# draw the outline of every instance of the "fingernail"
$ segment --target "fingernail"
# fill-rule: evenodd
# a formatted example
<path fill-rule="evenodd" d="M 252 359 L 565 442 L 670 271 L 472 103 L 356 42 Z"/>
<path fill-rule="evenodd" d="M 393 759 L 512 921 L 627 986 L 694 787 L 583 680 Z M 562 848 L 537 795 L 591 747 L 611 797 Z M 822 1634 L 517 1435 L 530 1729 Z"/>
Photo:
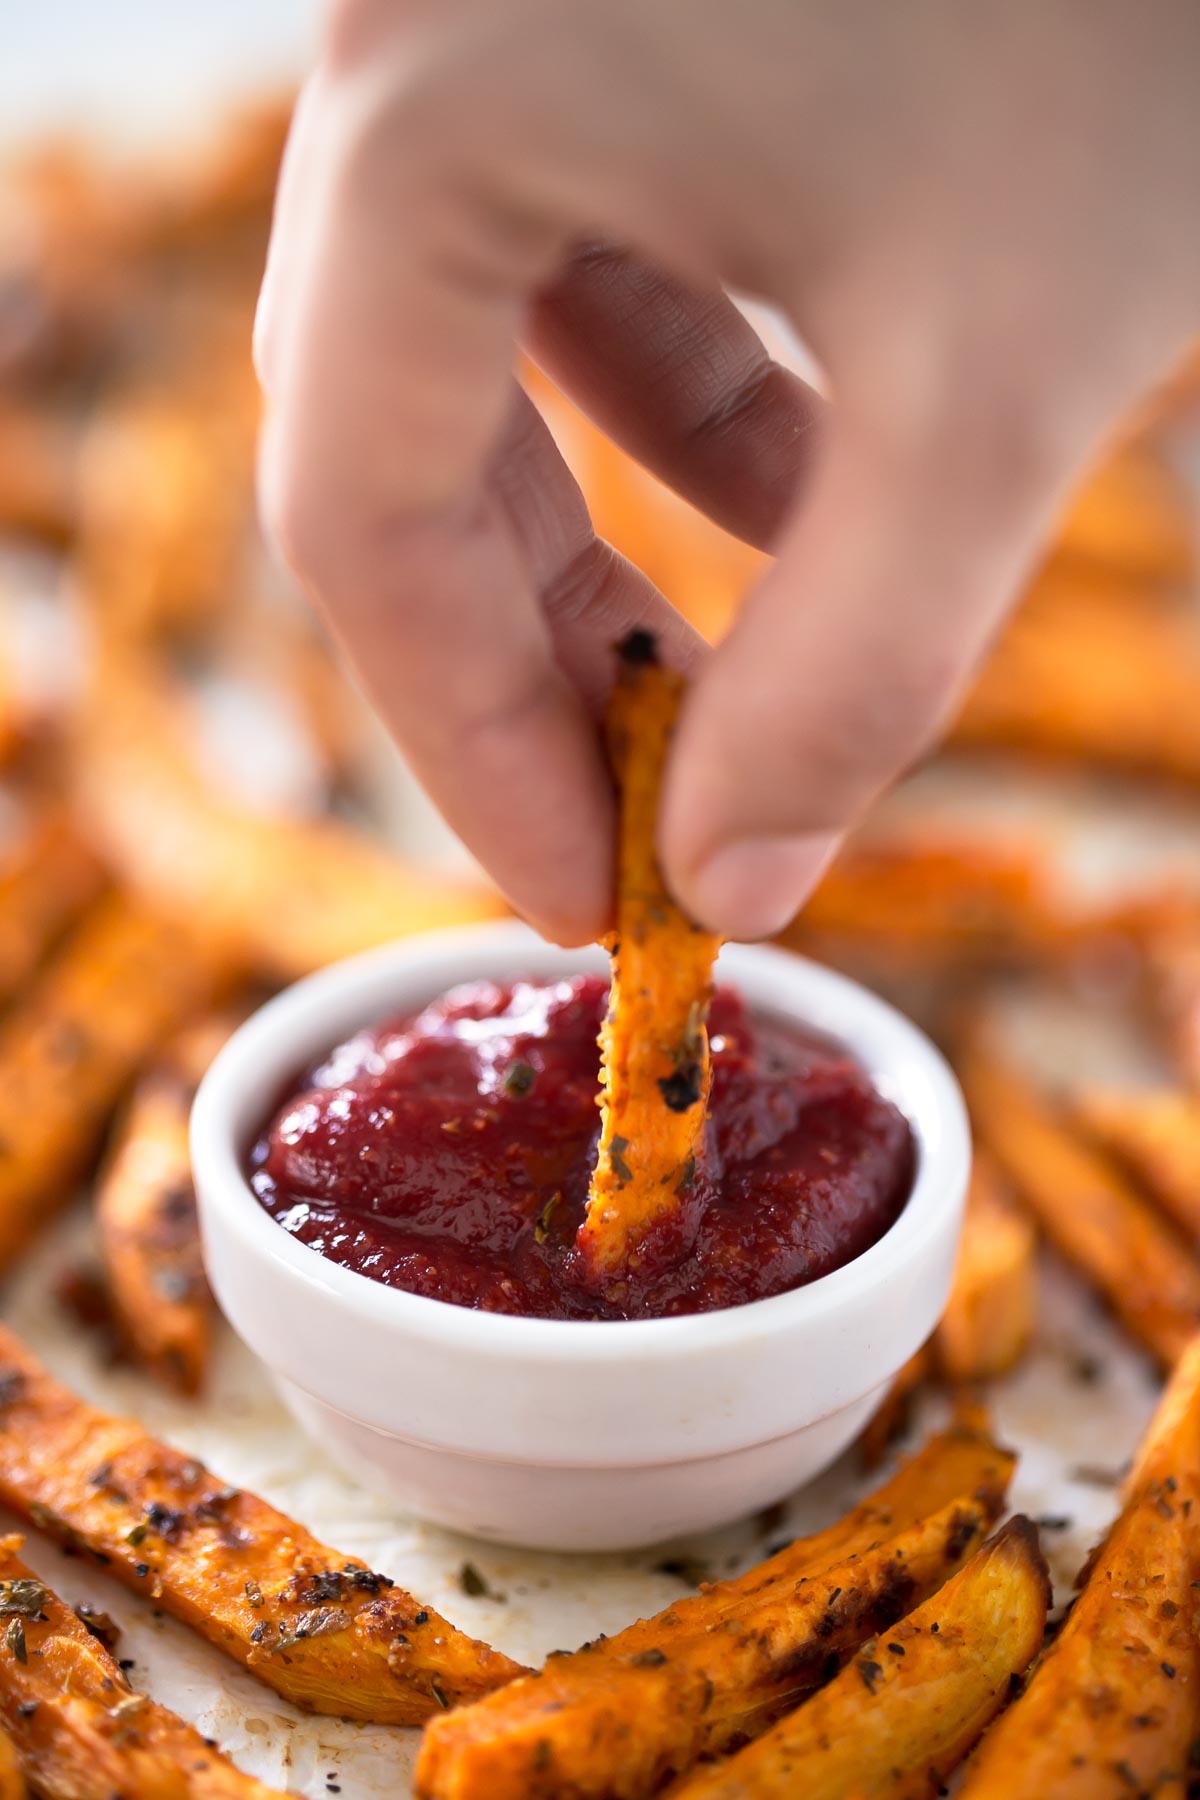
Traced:
<path fill-rule="evenodd" d="M 774 935 L 792 920 L 836 849 L 837 838 L 824 833 L 793 837 L 744 838 L 725 845 L 698 866 L 688 882 L 684 899 L 701 923 L 729 938 L 755 939 Z"/>

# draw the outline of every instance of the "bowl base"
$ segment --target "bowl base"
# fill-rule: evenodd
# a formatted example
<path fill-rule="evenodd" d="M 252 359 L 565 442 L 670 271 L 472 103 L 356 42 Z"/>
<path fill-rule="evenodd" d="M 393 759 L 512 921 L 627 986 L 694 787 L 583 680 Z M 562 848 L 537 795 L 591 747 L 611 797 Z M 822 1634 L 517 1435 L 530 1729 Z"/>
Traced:
<path fill-rule="evenodd" d="M 847 1448 L 868 1420 L 886 1384 L 848 1406 L 784 1436 L 734 1452 L 668 1464 L 613 1468 L 517 1463 L 469 1456 L 386 1434 L 333 1409 L 286 1380 L 275 1377 L 281 1396 L 304 1432 L 366 1486 L 391 1498 L 399 1511 L 444 1528 L 491 1542 L 536 1550 L 591 1553 L 637 1549 L 725 1526 L 779 1501 L 823 1471 Z"/>

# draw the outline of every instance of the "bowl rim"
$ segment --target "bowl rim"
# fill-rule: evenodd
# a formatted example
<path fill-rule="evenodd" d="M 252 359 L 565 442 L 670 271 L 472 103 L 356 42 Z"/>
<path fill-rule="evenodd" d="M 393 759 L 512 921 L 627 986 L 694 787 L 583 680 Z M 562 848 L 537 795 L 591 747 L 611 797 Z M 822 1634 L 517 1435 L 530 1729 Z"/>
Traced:
<path fill-rule="evenodd" d="M 857 1258 L 813 1282 L 774 1296 L 707 1312 L 634 1320 L 558 1320 L 477 1310 L 383 1284 L 327 1258 L 283 1229 L 256 1198 L 242 1167 L 250 1124 L 240 1121 L 245 1089 L 278 1093 L 302 1061 L 394 1010 L 405 1009 L 465 981 L 603 971 L 607 957 L 597 946 L 562 951 L 519 921 L 493 921 L 412 935 L 349 957 L 300 979 L 265 1003 L 237 1028 L 209 1067 L 194 1098 L 190 1129 L 192 1159 L 204 1233 L 227 1229 L 243 1249 L 379 1329 L 485 1356 L 607 1364 L 645 1357 L 673 1361 L 801 1327 L 814 1328 L 919 1262 L 933 1239 L 960 1214 L 970 1163 L 970 1131 L 961 1090 L 942 1053 L 910 1019 L 853 979 L 774 945 L 725 945 L 717 976 L 759 991 L 773 980 L 803 1000 L 798 1004 L 749 1000 L 832 1038 L 863 1063 L 879 1090 L 905 1113 L 916 1142 L 916 1172 L 905 1206 L 888 1231 Z M 313 1032 L 314 1020 L 336 1016 L 345 1022 Z M 462 971 L 448 977 L 437 972 L 452 964 Z"/>

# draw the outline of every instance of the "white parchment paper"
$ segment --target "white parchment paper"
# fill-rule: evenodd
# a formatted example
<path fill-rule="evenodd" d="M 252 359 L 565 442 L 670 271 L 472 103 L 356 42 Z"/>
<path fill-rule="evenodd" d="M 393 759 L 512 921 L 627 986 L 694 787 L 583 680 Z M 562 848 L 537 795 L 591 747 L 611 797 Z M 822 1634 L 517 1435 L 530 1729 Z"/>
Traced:
<path fill-rule="evenodd" d="M 251 1355 L 224 1331 L 209 1394 L 198 1404 L 171 1399 L 134 1370 L 106 1367 L 97 1343 L 62 1310 L 53 1293 L 62 1272 L 88 1253 L 89 1224 L 82 1210 L 54 1233 L 15 1279 L 6 1296 L 3 1315 L 58 1375 L 100 1406 L 137 1415 L 150 1430 L 197 1454 L 228 1481 L 257 1490 L 331 1543 L 393 1576 L 468 1630 L 529 1663 L 654 1611 L 687 1591 L 683 1579 L 658 1567 L 664 1560 L 695 1559 L 713 1576 L 739 1571 L 784 1538 L 825 1524 L 881 1476 L 864 1476 L 853 1453 L 776 1515 L 668 1549 L 605 1557 L 539 1555 L 482 1545 L 400 1516 L 386 1498 L 351 1481 L 298 1431 Z M 1116 1478 L 1152 1408 L 1156 1385 L 1149 1367 L 1123 1343 L 1069 1274 L 1048 1262 L 1043 1271 L 1040 1339 L 1025 1366 L 993 1394 L 1000 1432 L 1023 1453 L 1012 1496 L 1014 1505 L 1038 1517 L 1061 1597 L 1114 1510 Z M 401 1800 L 409 1794 L 418 1733 L 304 1716 L 188 1631 L 77 1558 L 66 1558 L 36 1532 L 30 1532 L 27 1560 L 72 1604 L 85 1599 L 109 1612 L 123 1629 L 116 1654 L 133 1660 L 130 1679 L 214 1736 L 242 1767 L 269 1782 L 313 1798 L 339 1792 L 348 1800 Z M 498 1597 L 468 1598 L 460 1584 L 460 1569 L 469 1557 Z M 939 1402 L 930 1400 L 918 1425 L 936 1422 Z"/>

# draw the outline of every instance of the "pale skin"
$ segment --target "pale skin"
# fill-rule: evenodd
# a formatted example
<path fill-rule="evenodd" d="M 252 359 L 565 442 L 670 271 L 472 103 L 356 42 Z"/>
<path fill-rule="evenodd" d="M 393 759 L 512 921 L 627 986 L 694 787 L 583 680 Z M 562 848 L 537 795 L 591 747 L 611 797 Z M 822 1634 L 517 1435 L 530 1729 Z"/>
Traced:
<path fill-rule="evenodd" d="M 604 929 L 611 905 L 613 801 L 595 727 L 616 640 L 635 622 L 656 628 L 670 658 L 695 674 L 667 777 L 659 849 L 668 883 L 694 917 L 735 938 L 768 935 L 795 913 L 843 833 L 937 734 L 1038 553 L 1058 506 L 1105 434 L 1200 331 L 1200 5 L 1188 0 L 345 0 L 334 8 L 288 147 L 256 331 L 256 357 L 269 404 L 261 476 L 265 515 L 285 555 L 324 611 L 409 762 L 448 819 L 517 907 L 554 939 L 582 942 Z M 578 489 L 512 371 L 520 345 L 617 441 L 720 523 L 776 556 L 728 637 L 710 651 L 636 570 L 596 538 Z M 722 287 L 758 294 L 784 312 L 823 370 L 827 402 L 771 360 Z"/>

